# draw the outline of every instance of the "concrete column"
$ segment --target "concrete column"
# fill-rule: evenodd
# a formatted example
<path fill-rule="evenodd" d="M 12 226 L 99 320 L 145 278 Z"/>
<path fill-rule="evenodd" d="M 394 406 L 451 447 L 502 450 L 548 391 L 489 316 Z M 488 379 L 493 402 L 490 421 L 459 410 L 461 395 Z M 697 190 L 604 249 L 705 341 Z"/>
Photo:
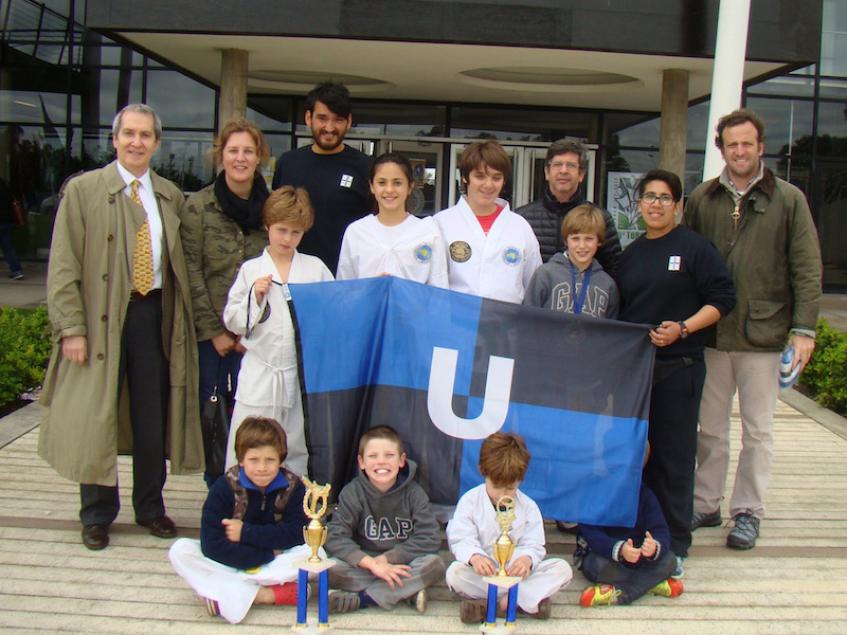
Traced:
<path fill-rule="evenodd" d="M 715 177 L 722 171 L 724 165 L 723 158 L 713 142 L 719 118 L 740 107 L 741 99 L 750 7 L 750 0 L 721 0 L 720 4 L 709 116 L 707 129 L 706 150 L 703 174 L 704 181 Z"/>
<path fill-rule="evenodd" d="M 246 112 L 247 98 L 248 51 L 235 49 L 223 49 L 221 54 L 220 92 L 219 101 L 219 126 L 229 118 L 244 116 Z"/>
<path fill-rule="evenodd" d="M 689 74 L 687 70 L 671 69 L 665 69 L 663 73 L 662 100 L 660 126 L 660 153 L 659 168 L 676 173 L 684 183 L 687 140 L 687 124 L 689 81 Z"/>

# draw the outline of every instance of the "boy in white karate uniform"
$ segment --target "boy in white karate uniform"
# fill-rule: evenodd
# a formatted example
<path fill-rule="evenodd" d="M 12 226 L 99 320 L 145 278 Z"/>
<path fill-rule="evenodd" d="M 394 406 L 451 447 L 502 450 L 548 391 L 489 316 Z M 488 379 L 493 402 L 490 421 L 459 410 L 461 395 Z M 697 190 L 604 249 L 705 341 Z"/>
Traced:
<path fill-rule="evenodd" d="M 514 303 L 521 303 L 533 273 L 542 263 L 538 241 L 530 225 L 524 218 L 510 210 L 508 201 L 498 198 L 511 172 L 510 158 L 495 140 L 472 143 L 463 152 L 459 159 L 459 169 L 465 193 L 454 206 L 441 211 L 434 216 L 447 247 L 448 259 L 449 286 L 451 290 Z"/>
<path fill-rule="evenodd" d="M 296 249 L 305 233 L 313 224 L 314 214 L 306 189 L 283 186 L 270 195 L 263 208 L 263 221 L 268 231 L 269 244 L 261 255 L 243 263 L 229 294 L 223 317 L 227 330 L 241 336 L 240 342 L 246 349 L 239 373 L 236 401 L 227 446 L 226 468 L 235 464 L 234 441 L 240 422 L 249 416 L 265 416 L 279 421 L 286 433 L 288 445 L 287 468 L 299 475 L 307 474 L 308 454 L 305 439 L 303 410 L 300 392 L 294 329 L 286 297 L 286 283 L 302 283 L 332 280 L 332 275 L 319 258 L 299 253 Z"/>
<path fill-rule="evenodd" d="M 201 541 L 181 537 L 170 547 L 169 555 L 173 568 L 203 599 L 211 616 L 220 615 L 231 623 L 241 622 L 253 604 L 275 604 L 296 605 L 298 564 L 310 556 L 311 551 L 303 542 L 303 527 L 308 521 L 303 510 L 304 487 L 296 475 L 280 466 L 286 455 L 286 436 L 278 422 L 267 418 L 251 417 L 243 421 L 236 438 L 237 464 L 213 484 L 204 503 L 201 522 Z"/>
<path fill-rule="evenodd" d="M 570 582 L 573 573 L 568 563 L 558 558 L 545 559 L 545 539 L 542 516 L 536 503 L 517 488 L 527 472 L 530 455 L 523 438 L 513 433 L 496 432 L 485 439 L 480 450 L 479 469 L 486 482 L 470 490 L 461 497 L 446 530 L 449 548 L 456 559 L 447 569 L 446 580 L 450 589 L 463 597 L 460 607 L 460 617 L 463 623 L 480 623 L 485 616 L 488 585 L 482 577 L 496 575 L 499 567 L 493 554 L 494 544 L 501 532 L 496 517 L 495 503 L 503 496 L 511 496 L 515 502 L 515 519 L 509 533 L 516 546 L 513 554 L 506 566 L 507 575 L 520 577 L 517 600 L 520 611 L 538 619 L 549 619 L 551 612 L 551 596 Z M 502 613 L 506 611 L 507 593 L 500 589 L 498 610 Z"/>

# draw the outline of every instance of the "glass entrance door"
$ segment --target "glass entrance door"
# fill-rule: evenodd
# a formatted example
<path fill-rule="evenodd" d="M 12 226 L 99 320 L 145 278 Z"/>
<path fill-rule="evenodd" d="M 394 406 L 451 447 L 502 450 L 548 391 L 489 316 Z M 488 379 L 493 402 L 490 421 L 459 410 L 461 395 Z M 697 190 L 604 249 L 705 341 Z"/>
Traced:
<path fill-rule="evenodd" d="M 541 198 L 547 185 L 544 172 L 547 147 L 521 146 L 501 144 L 512 162 L 512 172 L 501 197 L 509 201 L 511 209 L 515 209 L 530 202 Z M 463 143 L 450 144 L 450 184 L 448 205 L 454 205 L 461 193 L 458 159 L 467 144 Z M 596 149 L 589 148 L 589 165 L 583 186 L 585 189 L 587 200 L 594 201 L 594 182 Z"/>
<path fill-rule="evenodd" d="M 408 211 L 417 216 L 425 216 L 433 214 L 441 209 L 442 191 L 442 163 L 444 144 L 439 142 L 407 141 L 386 139 L 381 141 L 380 152 L 387 151 L 399 152 L 409 159 L 412 164 L 415 187 L 412 192 Z"/>

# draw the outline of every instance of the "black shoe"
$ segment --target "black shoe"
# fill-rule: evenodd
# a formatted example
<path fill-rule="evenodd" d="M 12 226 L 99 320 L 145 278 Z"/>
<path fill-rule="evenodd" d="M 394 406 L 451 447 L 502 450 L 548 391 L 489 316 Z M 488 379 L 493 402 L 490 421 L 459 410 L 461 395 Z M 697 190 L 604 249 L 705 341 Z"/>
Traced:
<path fill-rule="evenodd" d="M 690 529 L 692 532 L 701 527 L 716 527 L 722 525 L 722 519 L 720 509 L 713 512 L 693 512 Z"/>
<path fill-rule="evenodd" d="M 573 535 L 579 535 L 579 525 L 573 522 L 557 520 L 556 523 L 557 530 L 563 533 L 567 533 Z"/>
<path fill-rule="evenodd" d="M 90 524 L 83 527 L 81 534 L 84 546 L 90 550 L 101 550 L 105 548 L 109 545 L 109 526 L 101 524 Z"/>
<path fill-rule="evenodd" d="M 168 516 L 165 515 L 151 520 L 144 521 L 140 520 L 136 521 L 138 525 L 148 528 L 151 535 L 161 538 L 173 538 L 177 536 L 177 529 L 175 524 Z"/>

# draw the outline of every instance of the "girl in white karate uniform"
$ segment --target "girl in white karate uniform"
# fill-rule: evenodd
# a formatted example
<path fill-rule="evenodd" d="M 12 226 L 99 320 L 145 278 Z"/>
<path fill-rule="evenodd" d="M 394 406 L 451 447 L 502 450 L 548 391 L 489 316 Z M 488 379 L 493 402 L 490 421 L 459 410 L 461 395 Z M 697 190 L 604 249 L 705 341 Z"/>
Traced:
<path fill-rule="evenodd" d="M 235 405 L 227 446 L 226 469 L 235 464 L 234 441 L 239 424 L 248 416 L 270 417 L 280 422 L 287 435 L 288 453 L 285 466 L 298 475 L 306 475 L 308 456 L 306 445 L 293 325 L 286 298 L 286 283 L 305 283 L 332 280 L 333 276 L 319 258 L 299 253 L 296 249 L 305 232 L 313 225 L 314 214 L 306 189 L 285 186 L 273 192 L 264 205 L 263 221 L 268 231 L 269 245 L 260 256 L 243 263 L 229 294 L 223 317 L 226 327 L 241 338 L 240 342 L 246 349 L 239 374 Z"/>
<path fill-rule="evenodd" d="M 521 303 L 532 274 L 542 263 L 538 242 L 532 229 L 525 219 L 510 210 L 508 202 L 499 197 L 511 168 L 510 159 L 501 146 L 492 140 L 470 144 L 460 156 L 459 167 L 462 183 L 466 191 L 457 204 L 436 214 L 435 219 L 447 246 L 450 289 L 479 296 L 516 303 Z"/>
<path fill-rule="evenodd" d="M 377 204 L 377 212 L 354 222 L 347 227 L 343 238 L 337 274 L 339 280 L 391 275 L 444 288 L 448 286 L 447 266 L 445 248 L 439 229 L 431 217 L 421 219 L 407 212 L 407 203 L 414 186 L 412 166 L 408 159 L 399 153 L 388 152 L 374 160 L 370 175 L 370 189 Z"/>

